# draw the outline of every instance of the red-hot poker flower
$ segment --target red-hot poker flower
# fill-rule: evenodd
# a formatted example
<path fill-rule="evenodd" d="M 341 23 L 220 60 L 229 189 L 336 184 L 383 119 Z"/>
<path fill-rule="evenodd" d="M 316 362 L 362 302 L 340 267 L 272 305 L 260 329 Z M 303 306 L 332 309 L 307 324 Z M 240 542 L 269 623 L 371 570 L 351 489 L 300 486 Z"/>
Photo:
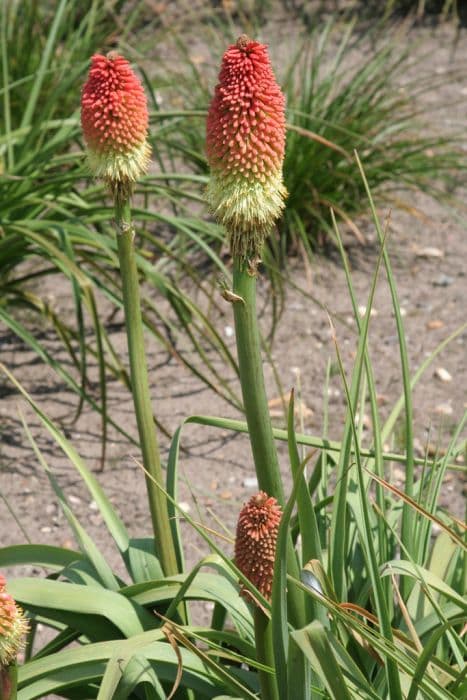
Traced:
<path fill-rule="evenodd" d="M 81 103 L 81 120 L 84 137 L 87 147 L 88 163 L 94 175 L 107 181 L 113 190 L 123 187 L 130 188 L 140 175 L 146 172 L 149 164 L 150 147 L 147 141 L 148 117 L 146 97 L 141 83 L 132 70 L 127 60 L 114 51 L 105 56 L 97 54 L 92 57 L 88 79 L 82 90 Z"/>
<path fill-rule="evenodd" d="M 11 595 L 6 592 L 6 582 L 4 577 L 0 574 L 0 668 L 9 664 L 15 659 L 23 644 L 24 637 L 28 629 L 27 622 L 21 609 L 15 602 Z"/>
<path fill-rule="evenodd" d="M 276 499 L 267 495 L 263 490 L 256 494 L 243 507 L 240 513 L 237 526 L 235 549 L 235 562 L 240 571 L 251 581 L 265 598 L 270 600 L 272 591 L 272 584 L 277 537 L 282 511 Z M 249 597 L 243 586 L 242 591 Z"/>
<path fill-rule="evenodd" d="M 212 211 L 218 220 L 228 230 L 233 256 L 253 259 L 259 255 L 265 238 L 284 207 L 284 200 L 287 193 L 283 183 L 282 170 L 285 142 L 285 98 L 276 81 L 267 52 L 267 47 L 242 35 L 224 54 L 214 97 L 210 106 L 207 122 L 207 155 L 211 170 L 211 178 L 207 190 L 207 198 Z"/>

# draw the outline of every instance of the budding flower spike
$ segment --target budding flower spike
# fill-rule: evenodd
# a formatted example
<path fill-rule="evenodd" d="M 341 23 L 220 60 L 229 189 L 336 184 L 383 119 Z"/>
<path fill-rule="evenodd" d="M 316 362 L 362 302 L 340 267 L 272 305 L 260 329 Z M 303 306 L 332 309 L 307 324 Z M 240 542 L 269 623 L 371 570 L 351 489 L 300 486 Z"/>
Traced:
<path fill-rule="evenodd" d="M 95 176 L 105 180 L 114 194 L 121 191 L 128 196 L 132 185 L 142 174 L 146 173 L 149 165 L 150 147 L 147 141 L 148 117 L 146 97 L 142 85 L 127 60 L 114 51 L 105 56 L 96 54 L 92 57 L 88 79 L 82 90 L 81 103 L 81 122 L 87 149 L 87 158 L 90 169 Z"/>
<path fill-rule="evenodd" d="M 260 256 L 263 243 L 283 209 L 287 192 L 283 183 L 282 168 L 285 145 L 285 98 L 275 78 L 270 62 L 266 45 L 251 40 L 243 34 L 224 54 L 214 97 L 210 106 L 207 121 L 207 154 L 212 176 L 207 188 L 207 199 L 213 213 L 219 222 L 224 225 L 229 235 L 232 255 L 243 260 L 253 260 Z"/>
<path fill-rule="evenodd" d="M 260 491 L 243 506 L 238 519 L 235 547 L 235 563 L 238 568 L 267 600 L 271 599 L 274 566 L 277 538 L 282 511 L 276 499 L 267 495 L 264 491 Z M 242 594 L 250 595 L 242 586 Z"/>
<path fill-rule="evenodd" d="M 133 183 L 148 170 L 150 147 L 147 141 L 148 121 L 147 103 L 143 87 L 126 59 L 112 51 L 107 56 L 97 55 L 92 56 L 88 79 L 82 90 L 81 101 L 81 122 L 88 153 L 88 163 L 94 175 L 105 180 L 113 196 L 117 234 L 117 244 L 133 401 L 139 437 L 152 525 L 154 551 L 166 575 L 180 573 L 165 493 L 162 488 L 165 483 L 151 399 L 141 305 L 138 260 L 135 248 L 135 228 L 132 221 L 130 197 Z"/>
<path fill-rule="evenodd" d="M 22 610 L 15 602 L 11 595 L 6 592 L 6 582 L 4 577 L 0 574 L 0 669 L 7 666 L 16 659 L 17 654 L 22 648 L 24 644 L 24 637 L 28 630 L 28 625 L 26 619 Z"/>

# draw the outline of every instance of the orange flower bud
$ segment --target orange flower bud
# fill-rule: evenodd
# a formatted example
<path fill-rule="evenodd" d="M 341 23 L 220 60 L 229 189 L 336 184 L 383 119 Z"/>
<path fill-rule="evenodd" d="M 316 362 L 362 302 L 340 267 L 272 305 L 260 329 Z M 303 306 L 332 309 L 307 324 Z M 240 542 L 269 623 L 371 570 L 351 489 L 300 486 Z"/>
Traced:
<path fill-rule="evenodd" d="M 243 507 L 240 513 L 237 526 L 235 549 L 235 563 L 238 568 L 256 587 L 265 598 L 270 600 L 272 591 L 272 585 L 277 538 L 282 511 L 276 499 L 269 496 L 261 490 L 257 495 L 253 496 Z M 245 587 L 241 588 L 245 593 Z"/>

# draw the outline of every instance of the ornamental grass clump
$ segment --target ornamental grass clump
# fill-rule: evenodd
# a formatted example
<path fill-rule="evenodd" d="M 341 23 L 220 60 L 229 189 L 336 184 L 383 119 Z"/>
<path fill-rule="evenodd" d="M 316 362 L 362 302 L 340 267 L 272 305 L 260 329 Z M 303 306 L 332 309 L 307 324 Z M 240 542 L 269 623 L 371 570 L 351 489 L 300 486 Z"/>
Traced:
<path fill-rule="evenodd" d="M 235 548 L 235 563 L 239 569 L 267 600 L 271 599 L 273 577 L 277 538 L 282 511 L 276 499 L 267 495 L 264 491 L 260 491 L 245 504 L 240 512 L 237 526 Z M 251 595 L 242 585 L 242 593 L 251 601 Z"/>
<path fill-rule="evenodd" d="M 250 39 L 243 34 L 224 54 L 215 93 L 209 109 L 207 124 L 207 154 L 212 176 L 207 188 L 207 199 L 213 214 L 228 232 L 232 255 L 244 259 L 254 259 L 260 256 L 263 243 L 283 209 L 287 192 L 283 183 L 282 168 L 285 145 L 285 98 L 275 78 L 270 62 L 266 46 Z"/>

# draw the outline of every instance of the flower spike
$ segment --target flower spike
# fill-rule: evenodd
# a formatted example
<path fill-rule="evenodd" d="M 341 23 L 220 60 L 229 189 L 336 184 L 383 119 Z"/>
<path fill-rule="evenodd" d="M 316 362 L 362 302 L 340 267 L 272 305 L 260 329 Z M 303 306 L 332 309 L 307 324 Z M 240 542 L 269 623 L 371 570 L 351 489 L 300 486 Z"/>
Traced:
<path fill-rule="evenodd" d="M 282 511 L 276 499 L 267 495 L 264 491 L 260 491 L 243 506 L 238 519 L 235 547 L 235 562 L 240 571 L 250 580 L 267 600 L 271 599 L 275 555 L 277 538 Z M 252 598 L 243 585 L 242 592 L 246 597 Z"/>
<path fill-rule="evenodd" d="M 209 110 L 207 122 L 207 154 L 211 172 L 211 178 L 207 188 L 207 199 L 213 213 L 219 222 L 225 226 L 229 235 L 232 256 L 245 260 L 259 257 L 264 241 L 284 207 L 284 200 L 287 194 L 283 181 L 282 171 L 285 143 L 285 98 L 275 78 L 268 55 L 267 46 L 250 39 L 243 34 L 224 54 L 217 87 Z"/>
<path fill-rule="evenodd" d="M 28 630 L 28 625 L 21 608 L 15 602 L 11 595 L 6 592 L 6 582 L 4 577 L 0 574 L 0 668 L 7 666 L 14 661 L 18 653 L 24 645 L 24 637 Z"/>
<path fill-rule="evenodd" d="M 103 178 L 109 185 L 112 192 L 130 193 L 132 184 L 147 171 L 149 165 L 150 147 L 147 141 L 148 117 L 146 97 L 141 83 L 131 68 L 129 62 L 114 51 L 105 56 L 96 54 L 92 57 L 88 79 L 82 90 L 81 103 L 81 122 L 87 149 L 87 158 L 90 169 L 97 178 Z"/>

